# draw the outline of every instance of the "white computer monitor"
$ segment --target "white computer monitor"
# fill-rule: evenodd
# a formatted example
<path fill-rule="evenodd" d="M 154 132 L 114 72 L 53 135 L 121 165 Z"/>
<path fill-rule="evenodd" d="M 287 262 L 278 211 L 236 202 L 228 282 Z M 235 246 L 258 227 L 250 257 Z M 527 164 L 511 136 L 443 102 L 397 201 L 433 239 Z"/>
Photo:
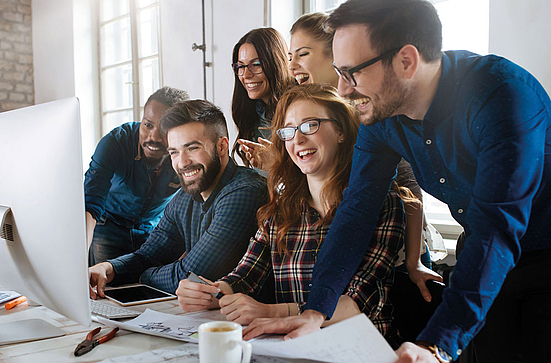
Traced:
<path fill-rule="evenodd" d="M 0 114 L 0 207 L 0 224 L 4 218 L 0 243 L 0 290 L 14 290 L 78 323 L 89 326 L 91 319 L 88 285 L 87 254 L 79 104 L 77 98 L 69 98 Z M 6 207 L 10 207 L 11 213 L 5 213 Z"/>

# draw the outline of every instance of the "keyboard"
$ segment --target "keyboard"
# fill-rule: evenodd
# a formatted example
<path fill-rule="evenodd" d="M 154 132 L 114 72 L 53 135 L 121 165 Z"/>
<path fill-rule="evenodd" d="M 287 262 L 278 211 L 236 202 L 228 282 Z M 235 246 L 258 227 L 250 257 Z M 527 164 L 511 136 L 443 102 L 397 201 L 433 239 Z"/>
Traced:
<path fill-rule="evenodd" d="M 92 314 L 100 316 L 109 319 L 113 319 L 132 318 L 140 315 L 141 313 L 137 311 L 118 306 L 116 306 L 99 301 L 90 299 Z"/>

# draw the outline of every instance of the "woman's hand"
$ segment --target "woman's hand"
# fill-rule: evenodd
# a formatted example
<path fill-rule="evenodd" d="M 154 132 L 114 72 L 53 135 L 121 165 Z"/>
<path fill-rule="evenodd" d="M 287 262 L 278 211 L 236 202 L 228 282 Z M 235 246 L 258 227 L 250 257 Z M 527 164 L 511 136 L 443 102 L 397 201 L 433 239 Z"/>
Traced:
<path fill-rule="evenodd" d="M 268 140 L 258 137 L 259 144 L 248 140 L 242 139 L 236 141 L 241 145 L 241 149 L 245 154 L 251 165 L 259 169 L 267 171 L 273 164 L 272 158 L 268 150 L 272 143 Z"/>
<path fill-rule="evenodd" d="M 407 266 L 409 276 L 412 282 L 414 282 L 418 287 L 423 298 L 428 302 L 432 301 L 432 297 L 426 285 L 426 281 L 430 280 L 434 280 L 442 283 L 444 279 L 440 275 L 430 269 L 426 267 L 418 260 L 416 266 Z"/>
<path fill-rule="evenodd" d="M 257 301 L 253 297 L 239 293 L 230 295 L 226 295 L 219 300 L 219 303 L 221 308 L 220 312 L 225 315 L 227 320 L 236 322 L 243 325 L 248 325 L 256 318 L 264 318 L 275 317 L 278 305 L 270 304 L 264 304 Z"/>

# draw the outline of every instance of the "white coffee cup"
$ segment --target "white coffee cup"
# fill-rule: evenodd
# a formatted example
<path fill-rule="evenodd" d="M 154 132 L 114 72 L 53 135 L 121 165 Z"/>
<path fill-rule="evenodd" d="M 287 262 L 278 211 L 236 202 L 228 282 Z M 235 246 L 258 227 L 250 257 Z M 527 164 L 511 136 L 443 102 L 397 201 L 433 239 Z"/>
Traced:
<path fill-rule="evenodd" d="M 251 344 L 242 340 L 242 329 L 241 325 L 233 322 L 219 321 L 204 323 L 199 326 L 199 351 L 200 363 L 249 363 L 251 358 L 252 350 Z"/>

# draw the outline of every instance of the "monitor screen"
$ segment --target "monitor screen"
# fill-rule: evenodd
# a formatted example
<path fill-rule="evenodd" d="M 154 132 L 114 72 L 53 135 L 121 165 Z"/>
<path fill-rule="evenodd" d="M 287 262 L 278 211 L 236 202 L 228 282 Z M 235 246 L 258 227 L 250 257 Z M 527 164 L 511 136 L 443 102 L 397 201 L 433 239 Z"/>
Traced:
<path fill-rule="evenodd" d="M 91 322 L 88 286 L 87 253 L 80 125 L 79 104 L 77 98 L 70 98 L 8 112 L 0 113 L 0 207 L 0 222 L 4 216 L 4 227 L 0 239 L 0 290 L 14 290 L 78 323 L 88 326 Z"/>

